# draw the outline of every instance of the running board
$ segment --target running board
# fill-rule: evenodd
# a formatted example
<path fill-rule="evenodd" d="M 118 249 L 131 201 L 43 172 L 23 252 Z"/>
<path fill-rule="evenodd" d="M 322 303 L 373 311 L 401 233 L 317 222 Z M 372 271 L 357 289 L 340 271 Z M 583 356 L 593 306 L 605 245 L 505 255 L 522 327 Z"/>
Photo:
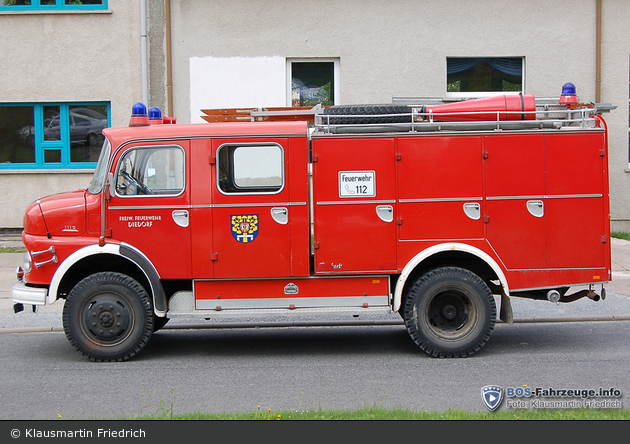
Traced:
<path fill-rule="evenodd" d="M 202 319 L 217 318 L 254 317 L 293 316 L 334 316 L 349 315 L 354 316 L 377 315 L 388 315 L 393 313 L 390 306 L 384 307 L 370 307 L 366 308 L 356 307 L 338 307 L 316 308 L 278 309 L 239 309 L 217 310 L 198 310 L 191 312 L 169 310 L 165 315 L 169 318 L 197 318 Z"/>
<path fill-rule="evenodd" d="M 245 308 L 224 308 L 226 300 L 221 300 L 222 306 L 216 305 L 212 308 L 196 308 L 196 303 L 192 292 L 178 292 L 170 300 L 166 318 L 211 318 L 222 317 L 226 318 L 260 316 L 312 316 L 349 315 L 356 316 L 360 315 L 389 314 L 393 313 L 385 298 L 379 298 L 378 303 L 371 305 L 365 300 L 370 300 L 370 297 L 363 297 L 353 305 L 341 305 L 335 306 L 335 301 L 339 303 L 347 303 L 349 298 L 318 298 L 323 302 L 327 302 L 328 306 L 302 306 L 288 305 L 283 308 L 274 307 L 262 308 L 249 307 Z"/>

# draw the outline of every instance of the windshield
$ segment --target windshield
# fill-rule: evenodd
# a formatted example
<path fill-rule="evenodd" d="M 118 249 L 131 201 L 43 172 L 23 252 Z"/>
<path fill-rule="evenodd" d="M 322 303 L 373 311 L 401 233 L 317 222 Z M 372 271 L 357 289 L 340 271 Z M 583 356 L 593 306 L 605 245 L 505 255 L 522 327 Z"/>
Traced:
<path fill-rule="evenodd" d="M 111 152 L 111 146 L 108 140 L 109 139 L 105 139 L 98 161 L 93 177 L 88 188 L 88 192 L 92 194 L 98 194 L 102 191 L 107 175 L 109 160 Z"/>

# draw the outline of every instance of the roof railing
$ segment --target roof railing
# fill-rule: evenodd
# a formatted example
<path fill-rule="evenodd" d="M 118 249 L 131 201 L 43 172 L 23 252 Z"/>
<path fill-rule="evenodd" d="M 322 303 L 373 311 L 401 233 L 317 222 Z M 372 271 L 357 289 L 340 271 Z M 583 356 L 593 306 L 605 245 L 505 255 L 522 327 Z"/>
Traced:
<path fill-rule="evenodd" d="M 603 111 L 594 105 L 570 106 L 556 104 L 537 104 L 535 111 L 477 111 L 455 112 L 424 112 L 425 108 L 410 106 L 410 113 L 390 114 L 351 115 L 329 114 L 316 114 L 314 125 L 316 131 L 327 133 L 393 132 L 415 132 L 457 130 L 457 131 L 534 129 L 593 128 L 597 127 L 596 115 Z M 381 123 L 377 121 L 390 119 L 395 121 L 387 123 Z M 615 109 L 607 105 L 604 112 Z"/>

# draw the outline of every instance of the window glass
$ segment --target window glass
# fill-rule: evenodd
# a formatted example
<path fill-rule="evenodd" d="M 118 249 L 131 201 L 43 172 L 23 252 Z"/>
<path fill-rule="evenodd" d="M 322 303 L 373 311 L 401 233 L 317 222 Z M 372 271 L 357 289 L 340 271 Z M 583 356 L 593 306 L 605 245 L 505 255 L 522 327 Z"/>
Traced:
<path fill-rule="evenodd" d="M 93 194 L 97 194 L 101 192 L 105 183 L 105 180 L 108 174 L 109 160 L 111 153 L 111 145 L 107 139 L 105 139 L 92 180 L 88 188 L 88 191 Z"/>
<path fill-rule="evenodd" d="M 99 104 L 34 104 L 22 105 L 0 104 L 0 169 L 13 168 L 37 168 L 86 167 L 85 163 L 95 163 L 98 159 L 104 139 L 102 132 L 109 124 L 109 105 L 105 103 Z M 56 149 L 56 153 L 48 152 Z"/>
<path fill-rule="evenodd" d="M 484 92 L 523 92 L 523 57 L 493 58 L 464 58 L 448 57 L 447 62 L 447 93 L 471 92 L 475 93 Z"/>
<path fill-rule="evenodd" d="M 61 163 L 61 150 L 52 149 L 50 150 L 45 150 L 45 155 L 44 155 L 46 164 L 47 163 Z"/>
<path fill-rule="evenodd" d="M 71 158 L 71 162 L 96 162 L 99 156 L 100 150 L 104 140 L 102 130 L 108 127 L 108 116 L 107 105 L 78 105 L 69 107 L 70 154 Z"/>
<path fill-rule="evenodd" d="M 293 107 L 302 106 L 314 106 L 318 104 L 325 106 L 329 106 L 334 105 L 335 100 L 334 67 L 334 62 L 296 62 L 291 62 L 291 103 Z"/>
<path fill-rule="evenodd" d="M 282 148 L 278 145 L 272 145 L 247 145 L 243 146 L 231 145 L 221 146 L 218 151 L 219 165 L 219 173 L 218 177 L 220 190 L 225 193 L 278 193 L 284 186 L 284 160 Z"/>
<path fill-rule="evenodd" d="M 35 137 L 34 106 L 0 106 L 0 164 L 5 165 L 20 163 L 35 163 L 35 148 L 36 144 Z"/>
<path fill-rule="evenodd" d="M 177 195 L 182 193 L 184 189 L 184 151 L 179 147 L 161 147 L 157 148 L 146 148 L 132 149 L 124 154 L 117 168 L 116 191 L 118 195 L 127 196 L 152 195 Z"/>
<path fill-rule="evenodd" d="M 60 120 L 60 106 L 44 106 L 43 109 L 44 122 L 43 137 L 43 141 L 61 141 Z"/>

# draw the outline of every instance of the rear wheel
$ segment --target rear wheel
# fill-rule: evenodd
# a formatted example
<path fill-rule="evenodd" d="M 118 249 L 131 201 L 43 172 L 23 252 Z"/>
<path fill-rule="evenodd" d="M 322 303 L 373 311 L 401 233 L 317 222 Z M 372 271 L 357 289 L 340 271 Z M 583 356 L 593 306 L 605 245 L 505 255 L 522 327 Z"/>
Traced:
<path fill-rule="evenodd" d="M 404 309 L 404 318 L 407 329 L 414 342 L 424 351 L 434 357 L 447 358 L 469 356 L 481 349 L 488 339 L 494 328 L 496 320 L 496 305 L 491 291 L 484 281 L 473 273 L 465 269 L 454 267 L 441 267 L 433 270 L 420 277 L 412 286 L 408 293 Z"/>
<path fill-rule="evenodd" d="M 121 273 L 104 272 L 92 275 L 79 282 L 68 295 L 63 311 L 63 321 L 64 331 L 70 343 L 79 351 L 93 361 L 122 361 L 127 360 L 136 354 L 148 343 L 154 328 L 154 318 L 151 301 L 146 291 L 137 281 Z"/>

